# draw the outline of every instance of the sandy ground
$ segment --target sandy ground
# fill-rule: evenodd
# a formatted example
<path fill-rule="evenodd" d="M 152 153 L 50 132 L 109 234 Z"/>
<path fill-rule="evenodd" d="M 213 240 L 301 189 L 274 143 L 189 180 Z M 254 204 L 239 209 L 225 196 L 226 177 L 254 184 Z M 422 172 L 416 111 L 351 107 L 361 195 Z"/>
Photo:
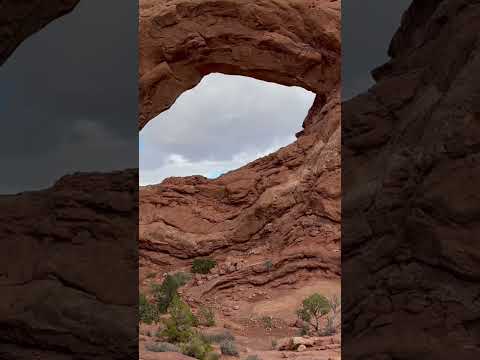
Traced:
<path fill-rule="evenodd" d="M 240 359 L 244 359 L 249 355 L 258 355 L 261 360 L 292 359 L 307 360 L 340 359 L 340 344 L 332 349 L 318 349 L 301 352 L 272 350 L 272 344 L 284 338 L 296 336 L 300 333 L 296 323 L 296 311 L 300 306 L 303 299 L 315 293 L 319 293 L 327 296 L 340 295 L 341 285 L 339 279 L 318 279 L 313 278 L 301 279 L 296 283 L 274 287 L 267 285 L 263 286 L 245 285 L 235 286 L 206 295 L 202 296 L 203 291 L 210 287 L 209 281 L 203 282 L 199 286 L 194 279 L 180 290 L 183 298 L 195 309 L 204 304 L 214 309 L 216 320 L 216 327 L 202 330 L 210 332 L 229 330 L 235 337 L 235 342 L 240 352 Z M 157 325 L 147 326 L 142 324 L 141 329 L 140 344 L 141 358 L 146 360 L 167 359 L 186 359 L 178 354 L 154 353 L 145 350 L 145 343 L 154 342 Z M 161 278 L 151 276 L 142 282 L 142 289 L 146 290 L 151 282 L 160 282 Z M 231 357 L 222 356 L 222 359 L 239 359 Z"/>

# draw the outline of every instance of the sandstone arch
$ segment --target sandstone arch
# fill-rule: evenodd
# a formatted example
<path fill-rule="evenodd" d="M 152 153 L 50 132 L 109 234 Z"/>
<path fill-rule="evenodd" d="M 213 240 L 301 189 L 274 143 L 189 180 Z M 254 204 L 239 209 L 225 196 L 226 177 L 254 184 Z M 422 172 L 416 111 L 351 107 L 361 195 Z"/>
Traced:
<path fill-rule="evenodd" d="M 322 100 L 340 84 L 340 1 L 270 0 L 250 1 L 232 0 L 176 0 L 170 1 L 140 0 L 140 113 L 139 126 L 140 130 L 151 119 L 171 106 L 180 94 L 198 84 L 204 75 L 214 72 L 247 76 L 288 86 L 299 86 L 317 94 Z"/>
<path fill-rule="evenodd" d="M 155 270 L 168 271 L 188 266 L 192 258 L 209 255 L 226 265 L 238 253 L 251 253 L 245 266 L 226 279 L 210 282 L 202 291 L 210 292 L 245 283 L 267 286 L 300 279 L 325 278 L 339 279 L 340 271 L 340 108 L 339 97 L 340 75 L 340 1 L 273 0 L 248 1 L 232 0 L 157 1 L 142 0 L 140 11 L 140 129 L 154 117 L 171 106 L 179 95 L 199 83 L 203 76 L 213 72 L 246 76 L 290 86 L 299 86 L 318 94 L 303 125 L 304 129 L 294 143 L 268 156 L 257 160 L 216 180 L 195 177 L 167 179 L 162 184 L 140 188 L 140 263 L 146 268 L 153 264 Z M 272 271 L 268 274 L 254 263 L 267 256 L 274 260 Z M 255 251 L 264 252 L 256 257 Z"/>

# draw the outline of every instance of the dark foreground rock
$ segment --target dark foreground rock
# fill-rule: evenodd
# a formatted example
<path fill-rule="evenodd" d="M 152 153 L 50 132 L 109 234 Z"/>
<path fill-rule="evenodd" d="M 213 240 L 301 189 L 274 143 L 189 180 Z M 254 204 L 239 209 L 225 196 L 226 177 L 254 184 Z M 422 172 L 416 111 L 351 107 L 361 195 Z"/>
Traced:
<path fill-rule="evenodd" d="M 0 255 L 0 290 L 2 297 L 0 304 L 0 359 L 134 359 L 137 353 L 138 297 L 137 274 L 138 268 L 137 239 L 138 174 L 136 169 L 108 174 L 80 174 L 64 177 L 48 190 L 4 196 L 0 196 L 0 236 L 2 248 Z"/>
<path fill-rule="evenodd" d="M 416 0 L 406 14 L 390 48 L 391 61 L 373 72 L 377 83 L 366 93 L 343 104 L 342 191 L 343 344 L 345 359 L 478 359 L 480 354 L 480 200 L 478 193 L 480 174 L 480 5 L 477 1 L 460 0 L 426 1 Z"/>

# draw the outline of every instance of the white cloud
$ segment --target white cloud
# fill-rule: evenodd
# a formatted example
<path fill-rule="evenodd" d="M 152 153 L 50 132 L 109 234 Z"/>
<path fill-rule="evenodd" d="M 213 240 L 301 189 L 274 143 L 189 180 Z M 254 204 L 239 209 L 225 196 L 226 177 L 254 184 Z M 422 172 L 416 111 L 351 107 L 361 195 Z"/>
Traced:
<path fill-rule="evenodd" d="M 168 154 L 162 166 L 155 169 L 140 171 L 139 180 L 141 186 L 149 185 L 159 183 L 164 179 L 172 176 L 181 177 L 195 175 L 201 175 L 213 179 L 227 172 L 241 167 L 257 159 L 265 156 L 274 152 L 284 145 L 291 143 L 296 139 L 292 136 L 279 143 L 275 144 L 271 147 L 261 152 L 253 153 L 244 152 L 236 154 L 229 160 L 203 160 L 195 162 L 190 161 L 180 154 Z"/>
<path fill-rule="evenodd" d="M 314 99 L 314 94 L 298 87 L 288 87 L 244 77 L 213 74 L 204 78 L 198 86 L 182 95 L 171 108 L 150 122 L 140 133 L 140 185 L 159 183 L 166 177 L 175 176 L 203 175 L 209 177 L 215 177 L 222 173 L 235 169 L 294 141 L 294 134 L 300 130 L 303 121 Z"/>

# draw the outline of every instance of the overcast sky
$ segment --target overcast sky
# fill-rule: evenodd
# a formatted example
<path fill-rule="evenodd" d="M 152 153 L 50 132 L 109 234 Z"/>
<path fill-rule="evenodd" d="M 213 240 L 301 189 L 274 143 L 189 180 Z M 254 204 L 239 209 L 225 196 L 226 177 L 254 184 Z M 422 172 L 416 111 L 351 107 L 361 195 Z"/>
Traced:
<path fill-rule="evenodd" d="M 372 69 L 387 62 L 389 58 L 387 52 L 390 42 L 395 32 L 399 27 L 402 15 L 413 0 L 397 0 L 393 1 L 377 0 L 342 0 L 342 97 L 347 99 L 368 89 L 373 83 L 370 73 Z"/>
<path fill-rule="evenodd" d="M 0 70 L 0 118 L 3 122 L 0 142 L 1 194 L 49 187 L 62 175 L 78 171 L 106 171 L 138 166 L 137 97 L 137 7 L 136 1 L 96 0 L 83 0 L 72 13 L 55 21 L 23 43 Z M 293 141 L 293 134 L 298 131 L 314 96 L 301 89 L 289 88 L 245 78 L 211 75 L 193 90 L 184 94 L 171 109 L 145 127 L 140 136 L 141 184 L 157 183 L 167 176 L 201 174 L 214 177 Z M 386 49 L 410 0 L 344 0 L 342 5 L 343 29 L 343 94 L 346 98 L 365 90 L 371 85 L 370 70 L 388 60 Z"/>
<path fill-rule="evenodd" d="M 203 79 L 195 88 L 183 94 L 170 109 L 151 121 L 140 133 L 140 181 L 141 185 L 158 183 L 166 177 L 173 176 L 201 175 L 213 178 L 229 170 L 235 169 L 294 141 L 296 132 L 301 131 L 303 121 L 314 100 L 315 94 L 298 87 L 288 87 L 244 77 L 219 74 L 211 74 Z"/>
<path fill-rule="evenodd" d="M 23 43 L 0 69 L 0 118 L 2 122 L 0 145 L 0 167 L 2 174 L 0 182 L 0 193 L 12 193 L 49 187 L 60 177 L 67 173 L 97 170 L 106 171 L 138 166 L 137 98 L 137 5 L 135 1 L 101 0 L 82 0 L 72 13 L 55 21 Z"/>
<path fill-rule="evenodd" d="M 315 96 L 299 88 L 290 88 L 242 77 L 214 74 L 204 79 L 199 86 L 181 96 L 170 110 L 162 114 L 144 128 L 140 135 L 140 185 L 158 183 L 166 177 L 198 174 L 213 178 L 225 172 L 236 168 L 292 142 Z M 402 15 L 412 0 L 398 0 L 394 2 L 375 0 L 347 0 L 342 3 L 343 29 L 343 97 L 348 98 L 366 90 L 373 84 L 370 73 L 373 68 L 388 61 L 387 51 L 391 38 L 399 26 Z"/>

